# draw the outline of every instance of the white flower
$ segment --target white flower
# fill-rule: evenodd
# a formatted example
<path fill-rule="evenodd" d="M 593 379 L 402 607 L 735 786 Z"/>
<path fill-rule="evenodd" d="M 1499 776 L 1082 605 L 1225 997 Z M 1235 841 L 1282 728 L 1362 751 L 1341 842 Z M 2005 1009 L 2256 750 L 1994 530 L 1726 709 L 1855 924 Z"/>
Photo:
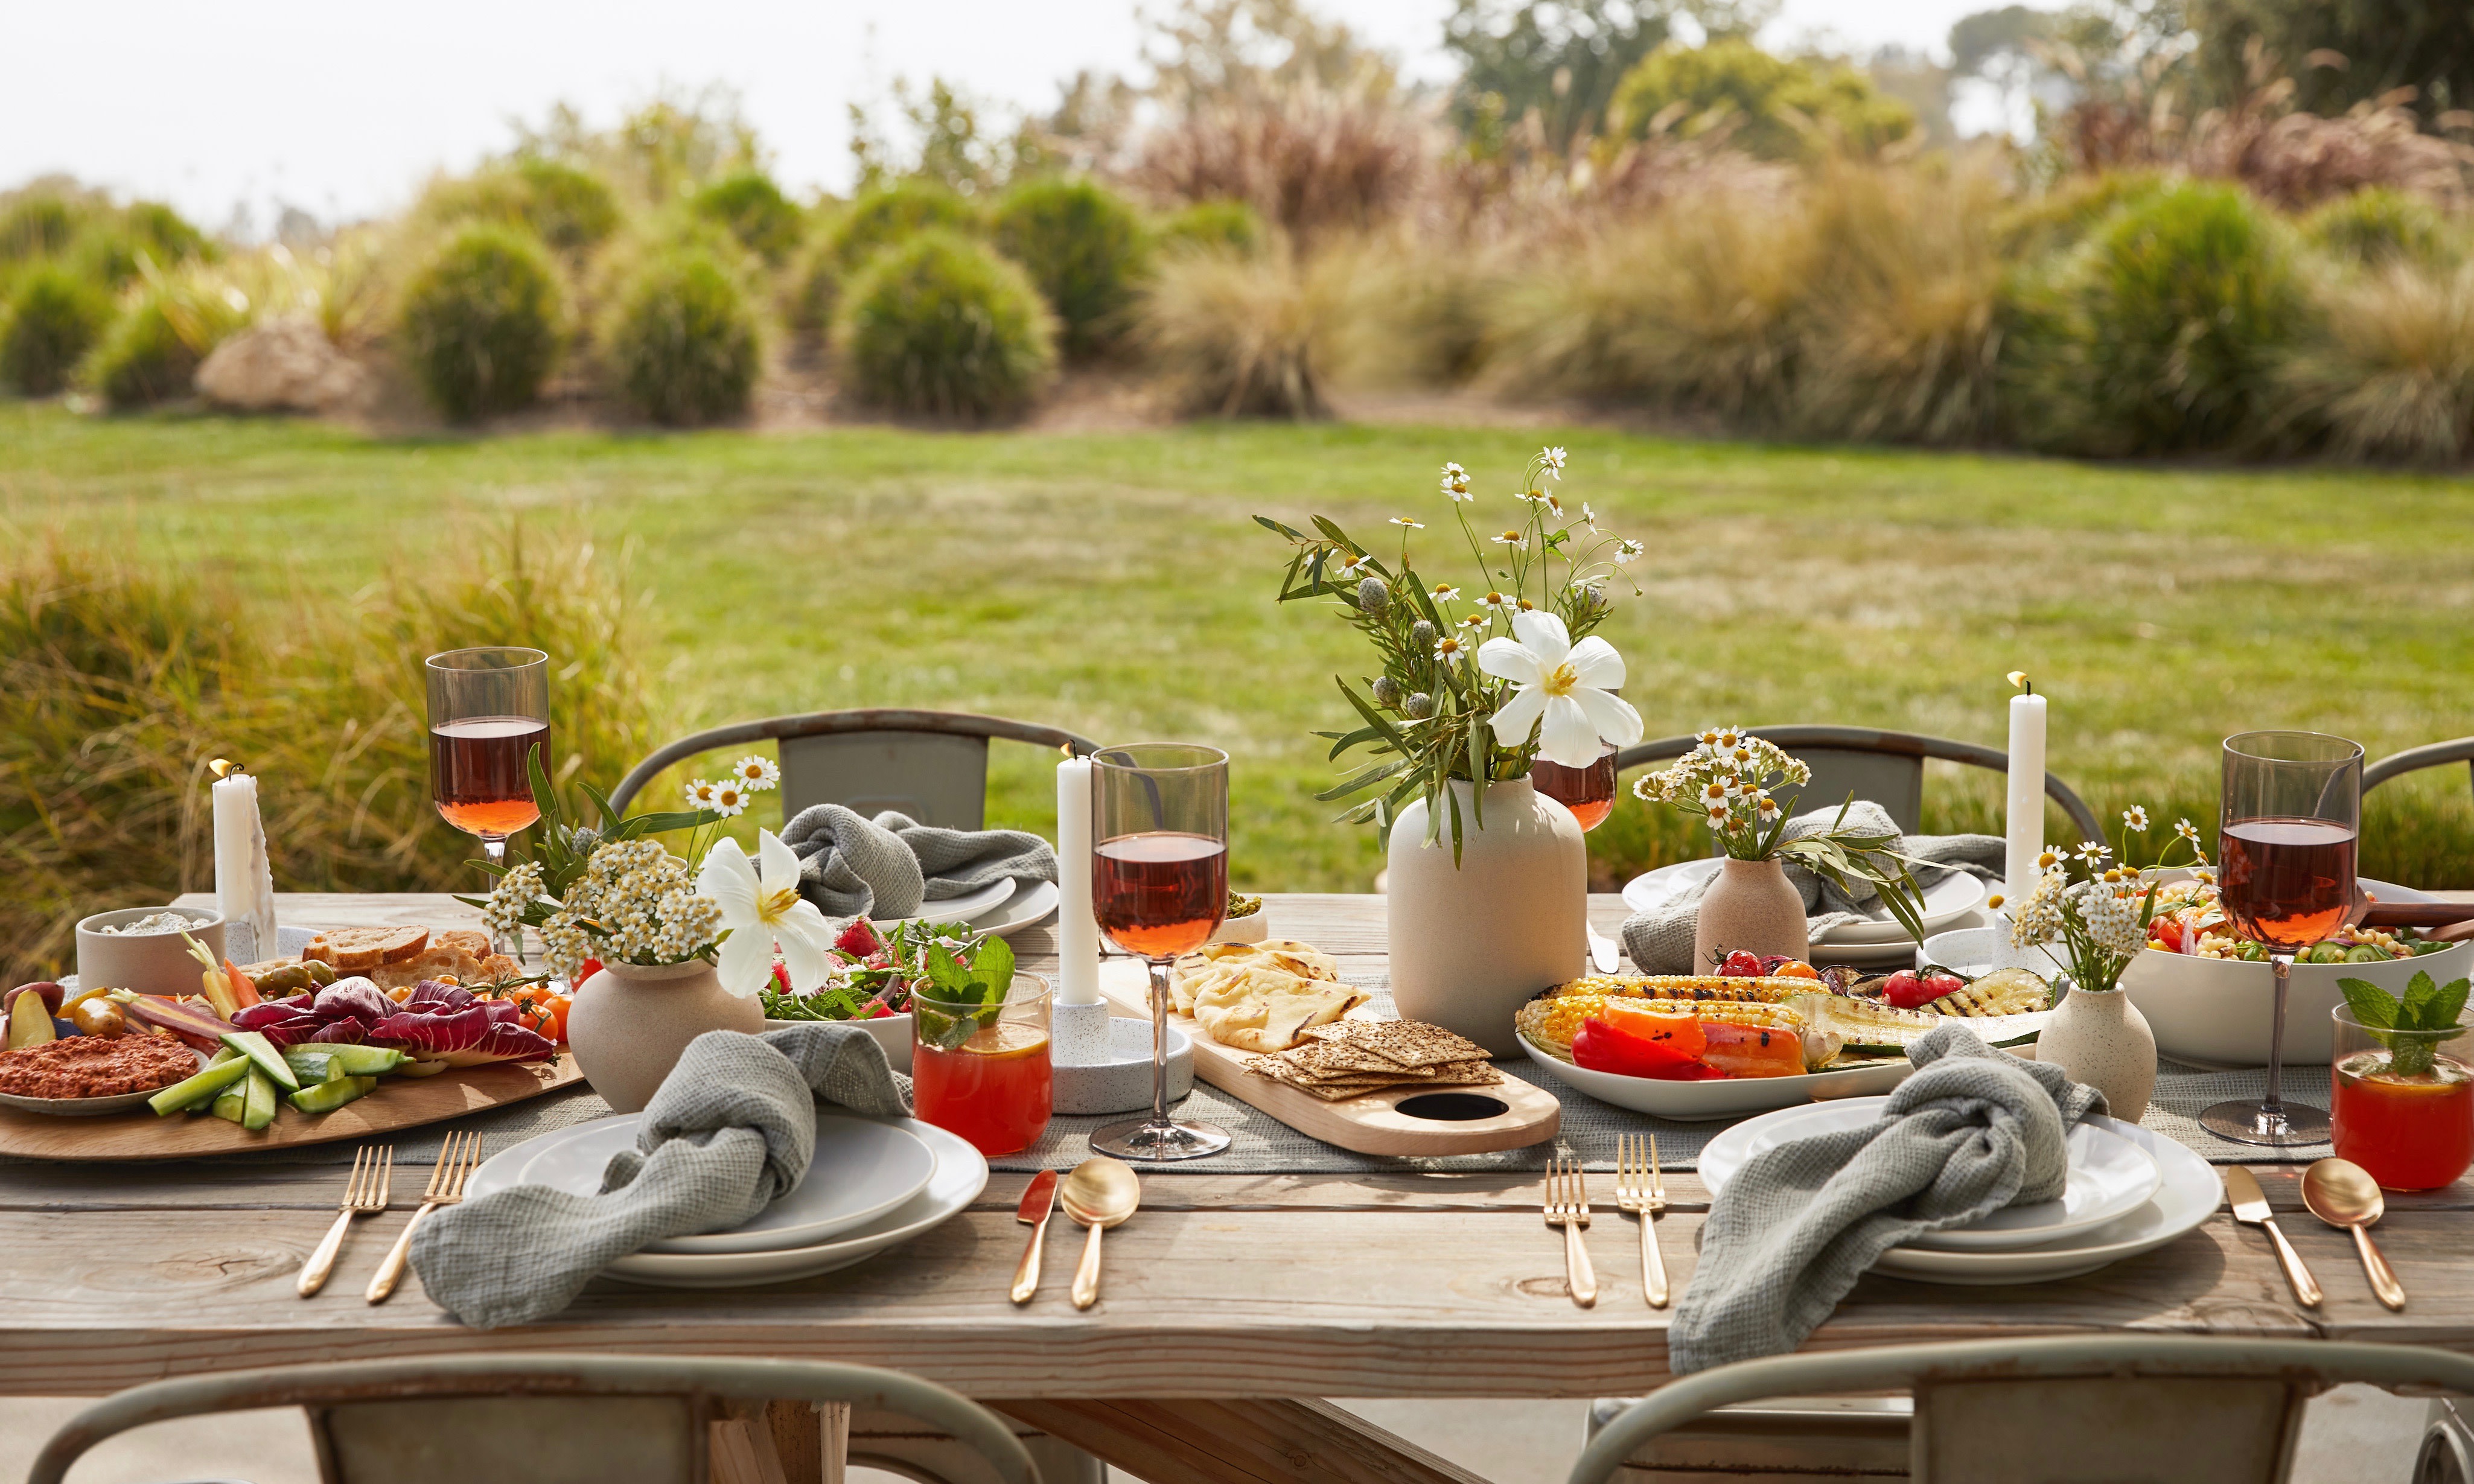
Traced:
<path fill-rule="evenodd" d="M 1503 545 L 1517 550 L 1526 550 L 1529 539 L 1525 532 L 1516 529 L 1509 529 L 1491 539 L 1493 544 Z"/>
<path fill-rule="evenodd" d="M 1618 542 L 1613 560 L 1619 565 L 1627 565 L 1640 557 L 1644 552 L 1644 547 L 1641 542 L 1632 539 L 1625 539 Z"/>
<path fill-rule="evenodd" d="M 1569 767 L 1595 764 L 1606 741 L 1620 747 L 1639 741 L 1643 723 L 1636 709 L 1612 692 L 1624 683 L 1625 669 L 1620 656 L 1605 639 L 1593 635 L 1572 645 L 1564 620 L 1550 614 L 1527 611 L 1513 617 L 1514 638 L 1491 638 L 1479 651 L 1479 668 L 1487 673 L 1515 682 L 1517 693 L 1491 718 L 1498 741 L 1517 747 L 1537 729 L 1542 757 Z"/>
<path fill-rule="evenodd" d="M 1489 620 L 1482 615 L 1469 615 L 1462 618 L 1459 621 L 1459 626 L 1465 629 L 1473 629 L 1487 626 Z"/>
<path fill-rule="evenodd" d="M 1710 827 L 1714 831 L 1724 831 L 1732 821 L 1732 812 L 1725 803 L 1709 806 L 1705 813 L 1705 817 Z"/>
<path fill-rule="evenodd" d="M 1734 790 L 1731 780 L 1713 778 L 1704 785 L 1700 792 L 1700 800 L 1705 808 L 1726 808 L 1731 802 Z"/>
<path fill-rule="evenodd" d="M 1404 518 L 1395 517 L 1390 519 L 1390 523 L 1411 529 L 1420 529 L 1424 528 L 1423 523 Z"/>
<path fill-rule="evenodd" d="M 2143 806 L 2134 806 L 2123 812 L 2123 822 L 2129 830 L 2143 833 L 2147 831 L 2149 823 L 2147 815 Z"/>
<path fill-rule="evenodd" d="M 748 802 L 748 792 L 734 779 L 713 785 L 705 807 L 726 817 L 734 817 L 744 812 Z"/>
<path fill-rule="evenodd" d="M 726 932 L 718 955 L 718 979 L 727 992 L 742 998 L 756 994 L 769 979 L 776 950 L 781 953 L 794 993 L 810 993 L 827 981 L 834 930 L 815 905 L 802 898 L 797 890 L 800 862 L 771 831 L 759 831 L 759 859 L 752 864 L 736 839 L 722 838 L 709 851 L 696 884 L 698 892 L 717 903 L 719 925 Z"/>
<path fill-rule="evenodd" d="M 1595 533 L 1598 529 L 1593 510 L 1589 502 L 1585 500 L 1582 506 L 1582 514 L 1584 522 L 1591 532 Z"/>
<path fill-rule="evenodd" d="M 1516 605 L 1516 599 L 1498 591 L 1491 591 L 1478 600 L 1481 606 L 1501 612 L 1514 610 Z"/>
<path fill-rule="evenodd" d="M 1456 463 L 1447 463 L 1442 467 L 1441 491 L 1456 501 L 1467 501 L 1473 499 L 1468 475 L 1462 466 Z"/>
<path fill-rule="evenodd" d="M 1702 742 L 1710 747 L 1713 755 L 1735 752 L 1743 742 L 1744 734 L 1739 727 L 1727 726 L 1703 734 Z"/>
<path fill-rule="evenodd" d="M 2174 826 L 2174 832 L 2179 838 L 2195 845 L 2199 839 L 2199 832 L 2187 817 L 2177 819 Z"/>
<path fill-rule="evenodd" d="M 1344 561 L 1336 570 L 1338 576 L 1348 579 L 1354 579 L 1371 571 L 1372 559 L 1370 554 L 1361 554 Z"/>
<path fill-rule="evenodd" d="M 1432 591 L 1432 596 L 1436 602 L 1446 602 L 1456 600 L 1461 596 L 1459 588 L 1447 584 L 1438 584 Z"/>
<path fill-rule="evenodd" d="M 1539 457 L 1545 473 L 1558 478 L 1565 467 L 1567 459 L 1564 448 L 1558 446 L 1543 449 Z"/>
<path fill-rule="evenodd" d="M 1764 790 L 1755 790 L 1753 795 L 1756 801 L 1757 815 L 1761 823 L 1768 824 L 1776 821 L 1782 812 L 1780 804 Z"/>
<path fill-rule="evenodd" d="M 716 785 L 708 780 L 692 780 L 684 786 L 683 791 L 688 807 L 691 810 L 712 809 Z"/>
<path fill-rule="evenodd" d="M 2100 840 L 2084 840 L 2074 853 L 2082 861 L 2092 866 L 2101 862 L 2108 853 L 2108 847 Z"/>
<path fill-rule="evenodd" d="M 780 776 L 779 766 L 775 762 L 759 755 L 748 755 L 734 765 L 733 772 L 735 780 L 750 792 L 768 791 L 778 785 Z"/>
<path fill-rule="evenodd" d="M 1439 662 L 1451 663 L 1460 659 L 1466 652 L 1464 644 L 1457 638 L 1446 635 L 1439 639 L 1434 647 L 1434 658 Z"/>

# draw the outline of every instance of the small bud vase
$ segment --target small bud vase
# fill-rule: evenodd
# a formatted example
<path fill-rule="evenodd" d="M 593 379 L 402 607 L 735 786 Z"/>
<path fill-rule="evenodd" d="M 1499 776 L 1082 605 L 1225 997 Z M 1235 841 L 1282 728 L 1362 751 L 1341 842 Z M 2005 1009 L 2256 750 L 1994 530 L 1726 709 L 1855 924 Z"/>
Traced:
<path fill-rule="evenodd" d="M 2064 996 L 2036 1041 L 2035 1059 L 2059 1067 L 2072 1081 L 2093 1086 L 2105 1095 L 2109 1115 L 2126 1122 L 2138 1123 L 2147 1107 L 2157 1078 L 2156 1042 L 2146 1019 L 2122 989 L 2089 990 L 2074 987 Z"/>
<path fill-rule="evenodd" d="M 1810 953 L 1807 915 L 1801 894 L 1785 875 L 1782 862 L 1776 859 L 1755 861 L 1722 857 L 1719 873 L 1710 881 L 1698 906 L 1691 973 L 1710 974 L 1728 952 L 1740 951 L 1805 961 Z"/>
<path fill-rule="evenodd" d="M 616 1112 L 638 1112 L 648 1103 L 691 1041 L 707 1031 L 727 1030 L 757 1034 L 765 1029 L 761 1000 L 756 996 L 734 996 L 722 988 L 714 963 L 696 959 L 684 963 L 655 967 L 610 961 L 579 985 L 566 1025 L 569 1046 L 584 1077 Z"/>

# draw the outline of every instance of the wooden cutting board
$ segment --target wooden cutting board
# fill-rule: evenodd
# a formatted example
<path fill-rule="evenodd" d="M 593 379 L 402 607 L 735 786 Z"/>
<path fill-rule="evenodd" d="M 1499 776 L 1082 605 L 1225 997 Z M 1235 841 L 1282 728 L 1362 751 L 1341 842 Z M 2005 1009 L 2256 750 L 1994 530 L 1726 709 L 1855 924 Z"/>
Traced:
<path fill-rule="evenodd" d="M 1551 1094 L 1512 1075 L 1492 1085 L 1435 1088 L 1410 1086 L 1378 1091 L 1329 1103 L 1298 1088 L 1249 1071 L 1244 1063 L 1256 1054 L 1224 1046 L 1205 1036 L 1195 1020 L 1171 1010 L 1169 1023 L 1191 1037 L 1198 1078 L 1303 1133 L 1346 1149 L 1367 1155 L 1430 1156 L 1475 1154 L 1525 1147 L 1553 1138 L 1560 1127 L 1560 1102 Z M 1147 969 L 1138 961 L 1111 958 L 1102 963 L 1100 988 L 1121 1014 L 1150 1019 Z M 1361 1005 L 1347 1018 L 1379 1019 Z"/>
<path fill-rule="evenodd" d="M 51 1116 L 0 1108 L 0 1155 L 65 1161 L 122 1161 L 230 1155 L 283 1147 L 376 1137 L 516 1103 L 582 1082 L 572 1056 L 563 1051 L 553 1062 L 500 1062 L 443 1072 L 427 1078 L 386 1077 L 374 1092 L 327 1114 L 312 1116 L 284 1106 L 269 1128 L 254 1133 L 221 1118 L 182 1113 L 159 1117 L 141 1106 L 126 1113 L 87 1117 Z"/>

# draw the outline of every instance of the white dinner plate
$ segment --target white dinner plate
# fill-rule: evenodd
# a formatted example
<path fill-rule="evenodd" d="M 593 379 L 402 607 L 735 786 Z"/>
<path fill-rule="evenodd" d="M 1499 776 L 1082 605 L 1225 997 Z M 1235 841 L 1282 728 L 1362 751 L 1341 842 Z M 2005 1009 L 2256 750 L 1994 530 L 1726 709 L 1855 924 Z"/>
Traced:
<path fill-rule="evenodd" d="M 1521 1046 L 1533 1061 L 1564 1083 L 1613 1106 L 1684 1122 L 1735 1117 L 1815 1102 L 1884 1093 L 1910 1075 L 1913 1066 L 1903 1058 L 1801 1076 L 1762 1078 L 1731 1078 L 1701 1081 L 1667 1081 L 1582 1068 L 1541 1051 L 1522 1037 Z"/>
<path fill-rule="evenodd" d="M 1909 1246 L 1956 1251 L 1996 1251 L 2046 1245 L 2113 1223 L 2147 1203 L 2163 1180 L 2155 1160 L 2142 1145 L 2090 1120 L 2074 1128 L 2068 1139 L 2068 1180 L 2062 1199 L 2003 1208 L 1969 1228 L 1921 1234 Z M 1700 1155 L 1699 1174 L 1713 1197 L 1754 1155 L 1788 1141 L 1862 1126 L 1880 1118 L 1887 1098 L 1858 1098 L 1818 1106 L 1779 1110 L 1735 1126 L 1712 1140 Z"/>
<path fill-rule="evenodd" d="M 1055 914 L 1059 899 L 1058 888 L 1052 882 L 1031 883 L 998 909 L 971 920 L 969 925 L 974 931 L 984 935 L 1006 937 L 1047 921 Z"/>
<path fill-rule="evenodd" d="M 1671 905 L 1717 873 L 1719 858 L 1675 863 L 1628 881 L 1621 895 L 1634 912 L 1655 912 Z M 1923 921 L 1927 934 L 1940 931 L 1981 905 L 1987 889 L 1984 882 L 1963 871 L 1951 871 L 1924 891 Z M 1813 944 L 1814 948 L 1910 943 L 1905 931 L 1894 918 L 1849 925 L 1834 929 Z"/>
<path fill-rule="evenodd" d="M 927 1188 L 937 1162 L 924 1140 L 897 1126 L 855 1116 L 818 1113 L 813 1159 L 800 1183 L 743 1225 L 731 1230 L 661 1239 L 644 1246 L 646 1253 L 745 1253 L 813 1246 L 883 1215 Z M 522 1180 L 588 1196 L 597 1193 L 612 1156 L 634 1146 L 636 1124 L 604 1127 L 552 1145 L 528 1163 Z"/>
<path fill-rule="evenodd" d="M 936 924 L 940 923 L 968 922 L 1000 907 L 1015 895 L 1020 884 L 1009 877 L 959 896 L 923 902 L 920 912 L 907 917 L 871 918 L 876 927 L 888 928 L 907 922 Z"/>
<path fill-rule="evenodd" d="M 917 1135 L 935 1156 L 936 1169 L 926 1189 L 879 1218 L 816 1245 L 770 1252 L 670 1253 L 639 1253 L 615 1260 L 603 1275 L 643 1286 L 689 1289 L 747 1287 L 809 1277 L 849 1266 L 937 1226 L 968 1206 L 983 1189 L 989 1174 L 984 1156 L 959 1136 L 917 1120 L 888 1120 L 889 1125 Z M 521 1182 L 526 1166 L 549 1146 L 622 1122 L 627 1126 L 622 1142 L 632 1142 L 639 1114 L 615 1115 L 538 1136 L 491 1157 L 468 1180 L 467 1198 Z"/>

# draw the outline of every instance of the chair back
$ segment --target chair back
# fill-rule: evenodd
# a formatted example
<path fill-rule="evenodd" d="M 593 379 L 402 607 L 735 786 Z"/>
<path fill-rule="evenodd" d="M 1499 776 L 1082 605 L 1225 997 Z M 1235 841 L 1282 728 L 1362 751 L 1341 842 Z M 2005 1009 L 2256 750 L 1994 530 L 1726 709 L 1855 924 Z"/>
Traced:
<path fill-rule="evenodd" d="M 200 1375 L 138 1386 L 84 1409 L 48 1442 L 27 1475 L 28 1484 L 61 1484 L 75 1459 L 108 1437 L 147 1423 L 201 1414 L 297 1405 L 306 1410 L 326 1484 L 541 1484 L 544 1480 L 589 1479 L 600 1484 L 724 1484 L 776 1473 L 779 1456 L 753 1440 L 767 1401 L 839 1402 L 898 1412 L 949 1434 L 980 1457 L 1005 1484 L 1039 1484 L 1039 1471 L 1012 1427 L 983 1407 L 945 1388 L 899 1372 L 830 1363 L 660 1356 L 517 1352 L 331 1363 Z"/>
<path fill-rule="evenodd" d="M 2383 784 L 2412 772 L 2454 763 L 2469 764 L 2469 778 L 2474 778 L 2474 735 L 2408 749 L 2369 764 L 2363 771 L 2361 790 L 2366 794 Z"/>
<path fill-rule="evenodd" d="M 781 798 L 785 819 L 813 805 L 837 802 L 869 816 L 892 809 L 927 825 L 973 831 L 984 826 L 988 742 L 1001 738 L 1086 756 L 1097 750 L 1097 742 L 1060 728 L 974 714 L 869 708 L 779 717 L 709 729 L 667 742 L 634 766 L 609 796 L 623 815 L 641 791 L 669 766 L 705 753 L 768 741 L 776 742 L 782 768 Z M 679 807 L 665 800 L 655 807 Z"/>
<path fill-rule="evenodd" d="M 2303 1404 L 2320 1390 L 2350 1382 L 2474 1394 L 2474 1358 L 2418 1347 L 2296 1340 L 2259 1340 L 2122 1333 L 1791 1354 L 1727 1365 L 1673 1381 L 1598 1429 L 1569 1475 L 1569 1484 L 1605 1484 L 1626 1469 L 1658 1469 L 1655 1440 L 1721 1408 L 1775 1397 L 1908 1390 L 1914 1397 L 1906 1475 L 1917 1484 L 1975 1484 L 1982 1480 L 2031 1479 L 2040 1484 L 2281 1484 L 2291 1472 Z"/>

